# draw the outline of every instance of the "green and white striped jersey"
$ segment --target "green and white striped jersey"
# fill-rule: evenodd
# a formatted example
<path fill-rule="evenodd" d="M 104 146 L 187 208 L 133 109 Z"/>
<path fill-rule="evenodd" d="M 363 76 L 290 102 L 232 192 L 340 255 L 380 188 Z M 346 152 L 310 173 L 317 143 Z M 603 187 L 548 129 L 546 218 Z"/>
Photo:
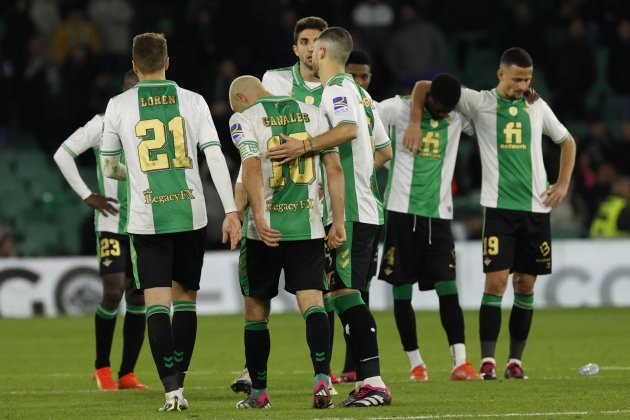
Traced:
<path fill-rule="evenodd" d="M 387 137 L 377 136 L 375 141 L 375 127 L 382 126 L 380 118 L 368 93 L 355 83 L 351 75 L 344 73 L 340 73 L 331 78 L 324 87 L 320 108 L 325 111 L 333 128 L 342 123 L 356 124 L 358 128 L 358 137 L 338 147 L 345 180 L 345 221 L 383 225 L 383 210 L 375 174 L 375 165 L 374 154 L 375 150 L 389 146 L 391 141 Z"/>
<path fill-rule="evenodd" d="M 292 66 L 283 68 L 269 70 L 263 75 L 262 82 L 265 89 L 274 95 L 279 96 L 289 96 L 299 101 L 312 105 L 319 106 L 323 90 L 323 86 L 318 82 L 306 82 L 300 72 L 299 61 Z"/>
<path fill-rule="evenodd" d="M 124 181 L 119 181 L 104 177 L 101 169 L 100 156 L 100 151 L 103 129 L 103 114 L 97 114 L 87 123 L 82 127 L 78 129 L 62 143 L 62 148 L 75 158 L 89 149 L 93 149 L 96 160 L 99 195 L 115 198 L 119 201 L 118 209 L 119 213 L 115 215 L 102 216 L 98 210 L 94 210 L 94 217 L 95 231 L 99 232 L 110 232 L 120 234 L 124 233 L 124 229 L 127 221 L 127 193 Z"/>
<path fill-rule="evenodd" d="M 424 109 L 421 125 L 423 137 L 422 146 L 415 156 L 403 145 L 404 132 L 409 122 L 411 97 L 396 96 L 376 104 L 383 122 L 388 129 L 393 145 L 393 157 L 390 165 L 384 203 L 387 210 L 427 217 L 443 219 L 453 219 L 453 210 L 451 184 L 454 171 L 461 132 L 463 131 L 470 135 L 474 134 L 474 129 L 461 113 L 453 111 L 445 119 L 439 120 L 433 119 L 428 109 Z"/>
<path fill-rule="evenodd" d="M 281 165 L 268 159 L 266 155 L 267 150 L 284 143 L 279 134 L 285 134 L 303 141 L 327 131 L 329 127 L 325 115 L 316 107 L 292 99 L 286 96 L 268 96 L 259 98 L 255 104 L 232 116 L 230 120 L 231 138 L 240 152 L 242 161 L 254 157 L 260 157 L 264 190 L 265 217 L 269 226 L 280 231 L 282 236 L 281 240 L 303 240 L 323 238 L 325 234 L 322 222 L 321 208 L 318 204 L 319 174 L 318 170 L 320 154 L 308 154 L 287 164 Z M 246 236 L 250 239 L 260 239 L 253 218 L 247 216 Z M 336 148 L 322 153 L 336 152 Z"/>
<path fill-rule="evenodd" d="M 546 213 L 552 210 L 543 204 L 543 199 L 539 196 L 549 187 L 542 152 L 542 134 L 548 136 L 556 144 L 561 143 L 569 137 L 569 132 L 558 120 L 546 102 L 540 99 L 529 105 L 524 98 L 513 100 L 501 98 L 496 90 L 486 91 L 476 91 L 469 89 L 462 89 L 462 94 L 456 109 L 472 120 L 476 131 L 481 154 L 482 176 L 481 204 L 486 207 Z"/>
<path fill-rule="evenodd" d="M 178 86 L 175 82 L 166 80 L 146 80 L 140 82 L 133 88 L 111 99 L 106 110 L 104 121 L 103 144 L 101 150 L 103 156 L 117 155 L 123 148 L 126 158 L 127 183 L 129 202 L 128 233 L 141 234 L 156 234 L 196 230 L 208 224 L 202 186 L 198 170 L 197 147 L 201 150 L 211 147 L 221 147 L 208 106 L 202 96 Z"/>

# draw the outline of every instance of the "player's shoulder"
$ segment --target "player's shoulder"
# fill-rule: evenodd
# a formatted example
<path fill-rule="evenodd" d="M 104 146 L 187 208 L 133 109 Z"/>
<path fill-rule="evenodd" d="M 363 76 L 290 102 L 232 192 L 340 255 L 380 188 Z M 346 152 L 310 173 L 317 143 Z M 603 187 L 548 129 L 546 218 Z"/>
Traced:
<path fill-rule="evenodd" d="M 193 103 L 197 103 L 205 100 L 202 95 L 198 93 L 188 89 L 177 86 L 176 89 L 178 98 L 180 102 L 188 101 Z"/>
<path fill-rule="evenodd" d="M 293 76 L 293 67 L 281 67 L 283 68 L 271 69 L 266 71 L 263 76 L 263 81 L 272 80 L 276 80 L 280 79 L 285 80 L 292 80 Z"/>
<path fill-rule="evenodd" d="M 133 101 L 137 105 L 137 99 L 138 87 L 132 87 L 126 91 L 112 97 L 110 100 L 113 104 L 118 105 L 127 103 Z"/>

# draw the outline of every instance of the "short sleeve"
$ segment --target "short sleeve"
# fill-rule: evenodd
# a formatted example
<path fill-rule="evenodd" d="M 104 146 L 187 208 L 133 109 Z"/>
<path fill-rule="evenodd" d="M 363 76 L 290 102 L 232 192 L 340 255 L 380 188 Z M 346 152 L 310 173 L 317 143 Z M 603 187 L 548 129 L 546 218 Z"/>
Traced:
<path fill-rule="evenodd" d="M 358 107 L 352 96 L 354 92 L 341 86 L 333 85 L 325 87 L 320 104 L 320 108 L 324 110 L 329 120 L 332 127 L 336 127 L 340 124 L 358 124 Z"/>
<path fill-rule="evenodd" d="M 557 144 L 561 143 L 569 137 L 569 133 L 567 129 L 557 118 L 551 109 L 545 101 L 541 99 L 539 99 L 542 103 L 541 102 L 543 117 L 543 134 L 551 138 L 552 141 Z"/>
<path fill-rule="evenodd" d="M 87 150 L 92 148 L 99 147 L 101 144 L 104 125 L 104 121 L 102 115 L 96 115 L 83 126 L 78 129 L 64 141 L 61 147 L 75 158 Z"/>
<path fill-rule="evenodd" d="M 111 156 L 119 154 L 122 150 L 122 146 L 118 132 L 118 127 L 120 119 L 116 105 L 113 99 L 110 99 L 104 116 L 103 125 L 103 129 L 101 151 L 100 150 L 102 156 Z"/>
<path fill-rule="evenodd" d="M 242 161 L 252 157 L 260 157 L 258 142 L 248 121 L 241 113 L 235 113 L 230 119 L 230 135 L 234 144 L 239 151 Z"/>
<path fill-rule="evenodd" d="M 290 95 L 292 83 L 286 75 L 291 73 L 287 71 L 277 71 L 269 70 L 263 75 L 262 82 L 264 88 L 273 95 L 280 96 L 286 96 Z"/>
<path fill-rule="evenodd" d="M 202 151 L 211 146 L 215 146 L 222 147 L 208 106 L 204 98 L 200 95 L 198 95 L 198 109 L 199 109 L 197 125 L 197 137 L 200 151 Z"/>
<path fill-rule="evenodd" d="M 473 117 L 482 104 L 483 100 L 483 96 L 480 92 L 467 88 L 462 88 L 461 93 L 460 99 L 455 109 L 460 112 L 468 119 L 473 119 Z"/>
<path fill-rule="evenodd" d="M 460 113 L 456 113 L 457 116 L 461 121 L 462 126 L 461 131 L 470 136 L 474 136 L 475 134 L 475 129 L 473 124 L 471 120 L 467 119 L 464 115 Z"/>
<path fill-rule="evenodd" d="M 375 107 L 373 108 L 374 114 L 374 130 L 373 132 L 375 144 L 375 150 L 379 150 L 387 147 L 391 145 L 391 141 L 384 126 L 377 108 Z"/>

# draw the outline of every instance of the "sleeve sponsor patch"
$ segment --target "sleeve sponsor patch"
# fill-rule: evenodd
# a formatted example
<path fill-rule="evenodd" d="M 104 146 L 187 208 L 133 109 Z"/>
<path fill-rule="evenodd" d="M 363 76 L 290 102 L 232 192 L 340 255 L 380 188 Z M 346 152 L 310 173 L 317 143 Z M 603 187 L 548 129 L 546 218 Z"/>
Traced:
<path fill-rule="evenodd" d="M 333 109 L 335 113 L 345 112 L 349 110 L 348 106 L 348 102 L 346 97 L 341 96 L 333 99 Z"/>
<path fill-rule="evenodd" d="M 242 126 L 238 123 L 234 123 L 230 128 L 231 136 L 233 141 L 238 141 L 242 139 L 244 135 L 242 128 Z"/>

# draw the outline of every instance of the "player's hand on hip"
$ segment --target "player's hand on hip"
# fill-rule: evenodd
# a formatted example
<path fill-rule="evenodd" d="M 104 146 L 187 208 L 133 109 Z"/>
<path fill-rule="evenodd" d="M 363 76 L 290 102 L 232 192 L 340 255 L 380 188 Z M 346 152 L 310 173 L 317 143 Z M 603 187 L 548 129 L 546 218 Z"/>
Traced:
<path fill-rule="evenodd" d="M 284 134 L 280 134 L 280 136 L 285 142 L 268 150 L 267 157 L 272 160 L 278 161 L 282 164 L 289 162 L 298 158 L 306 153 L 306 142 L 287 136 Z"/>
<path fill-rule="evenodd" d="M 229 238 L 230 241 L 230 249 L 233 250 L 237 249 L 240 240 L 242 236 L 241 224 L 236 212 L 231 212 L 226 214 L 223 224 L 222 229 L 222 243 L 226 244 Z"/>
<path fill-rule="evenodd" d="M 118 200 L 111 197 L 107 197 L 96 193 L 92 193 L 91 195 L 84 199 L 84 200 L 88 205 L 102 213 L 106 217 L 110 215 L 114 216 L 118 214 L 118 209 L 111 204 L 114 203 L 119 203 Z"/>
<path fill-rule="evenodd" d="M 422 132 L 420 124 L 410 124 L 406 129 L 404 134 L 403 141 L 403 145 L 415 156 L 417 152 L 420 148 L 422 141 Z"/>
<path fill-rule="evenodd" d="M 329 249 L 335 249 L 341 246 L 346 240 L 346 234 L 345 227 L 343 223 L 333 223 L 328 233 L 328 245 Z"/>
<path fill-rule="evenodd" d="M 546 191 L 541 194 L 541 196 L 544 200 L 543 204 L 547 207 L 555 208 L 560 204 L 567 194 L 568 190 L 568 185 L 560 184 L 552 184 Z"/>
<path fill-rule="evenodd" d="M 257 230 L 261 240 L 269 247 L 278 247 L 281 236 L 280 231 L 270 228 L 264 218 L 255 218 L 255 222 Z"/>

